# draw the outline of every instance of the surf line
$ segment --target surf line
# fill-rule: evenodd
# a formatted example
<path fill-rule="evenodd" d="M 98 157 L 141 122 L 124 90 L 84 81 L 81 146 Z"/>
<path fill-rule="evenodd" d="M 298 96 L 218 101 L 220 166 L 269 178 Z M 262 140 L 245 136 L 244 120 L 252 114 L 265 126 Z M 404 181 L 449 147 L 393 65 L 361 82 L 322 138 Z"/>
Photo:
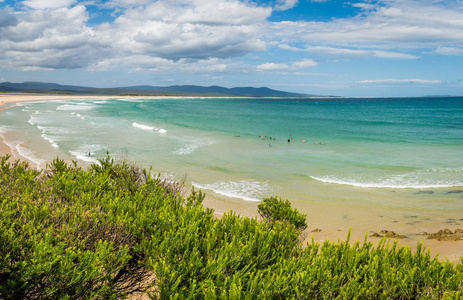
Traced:
<path fill-rule="evenodd" d="M 153 126 L 146 125 L 140 124 L 136 122 L 133 122 L 132 125 L 134 127 L 142 130 L 149 131 L 156 131 L 160 133 L 167 133 L 167 130 L 166 130 L 162 128 L 157 128 Z"/>

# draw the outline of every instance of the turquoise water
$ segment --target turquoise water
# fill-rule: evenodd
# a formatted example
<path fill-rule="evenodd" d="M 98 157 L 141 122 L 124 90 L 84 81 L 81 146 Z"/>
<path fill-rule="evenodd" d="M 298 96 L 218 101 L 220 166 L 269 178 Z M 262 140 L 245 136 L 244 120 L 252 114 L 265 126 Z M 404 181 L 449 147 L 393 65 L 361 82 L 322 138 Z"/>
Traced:
<path fill-rule="evenodd" d="M 248 201 L 259 201 L 264 197 L 276 195 L 302 201 L 330 201 L 342 203 L 364 203 L 402 207 L 459 210 L 463 207 L 463 171 L 463 98 L 325 99 L 207 99 L 195 98 L 173 99 L 125 99 L 58 101 L 23 103 L 0 112 L 0 133 L 16 155 L 25 157 L 42 166 L 57 156 L 75 160 L 85 164 L 106 156 L 108 151 L 113 157 L 128 159 L 141 165 L 178 179 L 186 176 L 188 183 L 221 196 Z"/>

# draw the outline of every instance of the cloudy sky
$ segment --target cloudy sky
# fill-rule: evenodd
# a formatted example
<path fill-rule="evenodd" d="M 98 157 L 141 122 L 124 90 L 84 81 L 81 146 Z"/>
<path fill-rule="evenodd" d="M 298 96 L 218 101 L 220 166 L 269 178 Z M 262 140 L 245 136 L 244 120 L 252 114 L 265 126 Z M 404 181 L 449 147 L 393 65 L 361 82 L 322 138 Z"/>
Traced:
<path fill-rule="evenodd" d="M 146 84 L 161 86 L 179 84 L 268 87 L 280 90 L 313 94 L 349 96 L 388 96 L 463 95 L 463 0 L 160 0 L 156 1 L 144 0 L 26 0 L 22 1 L 0 0 L 0 81 L 14 82 L 37 81 L 98 87 L 110 87 Z"/>

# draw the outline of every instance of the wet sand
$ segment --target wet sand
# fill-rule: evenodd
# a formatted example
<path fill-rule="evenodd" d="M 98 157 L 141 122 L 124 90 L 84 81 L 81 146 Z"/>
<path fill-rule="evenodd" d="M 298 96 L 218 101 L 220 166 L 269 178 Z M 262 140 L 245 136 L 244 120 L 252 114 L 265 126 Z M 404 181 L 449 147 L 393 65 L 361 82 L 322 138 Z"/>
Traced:
<path fill-rule="evenodd" d="M 374 232 L 379 233 L 383 230 L 392 231 L 399 235 L 407 235 L 402 239 L 391 239 L 391 245 L 394 240 L 398 240 L 399 245 L 407 245 L 416 250 L 416 244 L 422 241 L 424 246 L 430 248 L 432 257 L 438 254 L 441 259 L 446 258 L 451 261 L 458 262 L 463 255 L 463 241 L 440 241 L 433 239 L 427 239 L 427 235 L 421 235 L 421 232 L 434 233 L 447 228 L 453 231 L 463 228 L 463 215 L 461 216 L 462 220 L 451 221 L 447 216 L 442 215 L 432 222 L 428 220 L 420 224 L 422 216 L 414 215 L 412 211 L 405 211 L 398 213 L 398 210 L 386 211 L 379 216 L 377 211 L 365 206 L 342 204 L 336 204 L 318 201 L 309 202 L 305 201 L 291 200 L 293 207 L 297 208 L 300 212 L 308 215 L 308 228 L 305 233 L 306 237 L 303 243 L 314 241 L 319 242 L 328 241 L 346 240 L 349 230 L 351 230 L 351 245 L 358 241 L 363 242 L 368 233 L 368 241 L 378 245 L 380 238 L 369 236 Z M 208 192 L 203 205 L 215 210 L 217 218 L 232 210 L 243 216 L 258 217 L 257 210 L 258 202 L 252 202 L 228 198 Z M 17 102 L 28 101 L 38 101 L 72 99 L 109 99 L 117 96 L 88 96 L 58 95 L 0 94 L 0 110 L 7 108 Z M 11 149 L 3 142 L 0 135 L 0 155 L 11 154 Z M 358 226 L 358 228 L 345 228 L 346 224 L 353 224 L 347 226 Z M 379 222 L 371 222 L 372 218 Z M 349 218 L 350 222 L 345 220 Z"/>

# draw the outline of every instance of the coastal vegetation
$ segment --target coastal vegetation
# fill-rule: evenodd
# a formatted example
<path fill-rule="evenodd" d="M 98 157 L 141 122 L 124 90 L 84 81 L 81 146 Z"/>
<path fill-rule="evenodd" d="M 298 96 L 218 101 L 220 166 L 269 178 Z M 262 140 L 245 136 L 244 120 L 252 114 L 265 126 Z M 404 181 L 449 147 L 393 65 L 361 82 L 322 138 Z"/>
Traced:
<path fill-rule="evenodd" d="M 306 216 L 293 209 L 288 201 L 275 197 L 264 199 L 258 208 L 261 219 L 244 217 L 231 212 L 217 219 L 212 210 L 201 205 L 205 195 L 200 191 L 193 190 L 187 195 L 183 185 L 165 180 L 160 176 L 153 176 L 151 171 L 107 157 L 87 169 L 55 159 L 42 171 L 30 168 L 26 162 L 9 162 L 9 155 L 0 159 L 0 299 L 123 299 L 136 292 L 143 292 L 153 299 L 396 299 L 461 299 L 463 295 L 463 259 L 457 264 L 431 257 L 430 252 L 418 244 L 416 252 L 383 239 L 376 247 L 366 241 L 351 243 L 348 236 L 345 241 L 302 244 L 300 237 L 307 227 Z"/>

